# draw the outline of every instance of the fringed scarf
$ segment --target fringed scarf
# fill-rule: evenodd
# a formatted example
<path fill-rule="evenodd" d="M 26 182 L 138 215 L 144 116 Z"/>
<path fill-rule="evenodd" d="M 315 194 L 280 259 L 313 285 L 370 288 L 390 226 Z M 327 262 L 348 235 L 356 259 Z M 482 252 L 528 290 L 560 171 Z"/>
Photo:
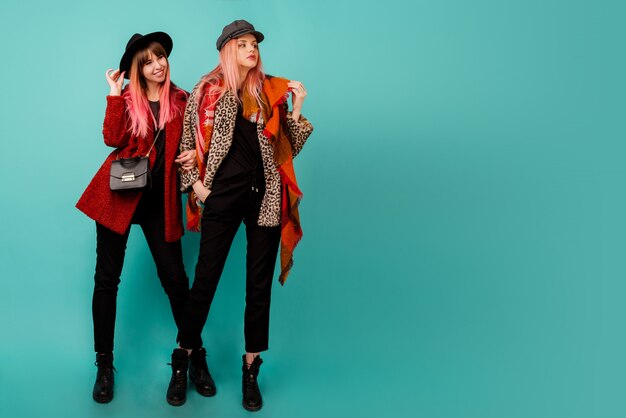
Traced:
<path fill-rule="evenodd" d="M 293 252 L 303 235 L 300 223 L 298 208 L 303 194 L 298 187 L 293 164 L 292 147 L 286 129 L 284 104 L 288 97 L 289 89 L 287 79 L 269 76 L 264 79 L 261 97 L 262 105 L 260 110 L 255 99 L 246 94 L 242 98 L 244 118 L 257 123 L 261 116 L 265 122 L 265 128 L 263 132 L 273 147 L 274 158 L 281 178 L 281 237 L 280 260 L 281 270 L 278 282 L 284 284 L 293 264 Z M 209 94 L 210 85 L 201 82 L 194 88 L 188 101 L 184 123 L 189 125 L 191 135 L 195 137 L 197 161 L 201 181 L 203 181 L 205 172 L 204 156 L 209 151 L 214 122 L 214 113 L 220 93 Z M 198 205 L 195 194 L 190 191 L 187 203 L 187 229 L 199 232 L 202 208 Z M 198 114 L 198 109 L 204 109 L 203 114 Z"/>

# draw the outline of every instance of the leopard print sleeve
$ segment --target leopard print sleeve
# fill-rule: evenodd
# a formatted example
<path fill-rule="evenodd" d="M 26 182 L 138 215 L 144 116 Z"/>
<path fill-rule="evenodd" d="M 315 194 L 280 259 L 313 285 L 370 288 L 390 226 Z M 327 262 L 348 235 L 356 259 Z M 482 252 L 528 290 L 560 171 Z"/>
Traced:
<path fill-rule="evenodd" d="M 198 93 L 198 85 L 192 92 L 186 106 L 183 118 L 183 131 L 179 147 L 180 152 L 191 150 L 195 149 L 195 128 L 197 121 L 197 103 L 195 98 Z M 180 190 L 183 192 L 188 192 L 193 184 L 200 178 L 199 168 L 196 166 L 190 170 L 185 170 L 180 165 L 178 169 L 180 180 Z"/>
<path fill-rule="evenodd" d="M 292 147 L 293 157 L 295 157 L 301 150 L 310 135 L 313 131 L 313 127 L 309 121 L 304 117 L 302 115 L 298 121 L 292 118 L 292 112 L 287 111 L 286 121 L 289 132 L 289 135 Z"/>
<path fill-rule="evenodd" d="M 200 177 L 199 168 L 196 166 L 189 170 L 184 169 L 179 164 L 178 170 L 180 181 L 180 189 L 183 193 L 191 191 L 191 187 Z M 179 147 L 180 152 L 191 150 L 195 149 L 195 142 L 191 142 L 188 137 L 183 134 Z"/>

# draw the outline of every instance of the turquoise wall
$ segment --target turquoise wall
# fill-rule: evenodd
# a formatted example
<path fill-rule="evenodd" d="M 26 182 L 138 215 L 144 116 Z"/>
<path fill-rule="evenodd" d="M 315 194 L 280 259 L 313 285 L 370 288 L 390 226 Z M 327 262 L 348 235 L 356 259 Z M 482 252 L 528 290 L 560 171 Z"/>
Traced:
<path fill-rule="evenodd" d="M 323 417 L 580 418 L 625 416 L 623 377 L 626 373 L 624 325 L 626 284 L 625 113 L 625 3 L 616 1 L 505 0 L 267 1 L 29 1 L 5 0 L 0 8 L 1 93 L 0 214 L 0 417 L 226 417 L 249 416 L 240 406 L 245 240 L 241 233 L 233 246 L 204 335 L 219 395 L 208 400 L 191 391 L 186 405 L 177 409 L 165 404 L 169 357 L 176 330 L 140 229 L 132 229 L 120 290 L 116 342 L 116 394 L 113 403 L 101 406 L 90 400 L 94 375 L 90 308 L 95 255 L 95 224 L 73 206 L 108 152 L 100 132 L 108 90 L 103 71 L 116 67 L 128 38 L 135 32 L 167 31 L 175 41 L 171 61 L 173 80 L 188 91 L 216 62 L 215 40 L 226 23 L 244 17 L 267 36 L 260 47 L 267 73 L 303 81 L 309 92 L 303 111 L 316 128 L 295 165 L 304 195 L 301 211 L 305 236 L 295 255 L 297 263 L 285 287 L 274 284 L 271 337 L 260 380 L 266 404 L 258 417 Z M 183 241 L 187 271 L 193 273 L 199 237 L 188 232 Z"/>

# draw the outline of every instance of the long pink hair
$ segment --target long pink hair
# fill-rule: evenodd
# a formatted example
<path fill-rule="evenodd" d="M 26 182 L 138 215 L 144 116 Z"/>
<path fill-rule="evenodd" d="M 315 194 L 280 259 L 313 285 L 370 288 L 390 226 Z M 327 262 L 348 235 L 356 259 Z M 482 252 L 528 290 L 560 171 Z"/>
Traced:
<path fill-rule="evenodd" d="M 201 80 L 199 89 L 203 89 L 206 84 L 210 84 L 208 94 L 211 95 L 217 94 L 218 100 L 223 96 L 226 91 L 230 91 L 241 102 L 238 93 L 238 87 L 241 82 L 239 68 L 237 60 L 238 46 L 237 39 L 232 39 L 223 46 L 219 54 L 219 64 L 210 72 L 204 76 Z M 259 51 L 257 49 L 258 57 L 257 65 L 248 72 L 246 77 L 241 84 L 241 90 L 247 92 L 250 96 L 255 98 L 260 107 L 262 102 L 261 93 L 265 76 Z M 199 101 L 203 98 L 198 97 Z"/>
<path fill-rule="evenodd" d="M 165 79 L 160 88 L 159 99 L 160 105 L 158 125 L 150 108 L 146 93 L 147 88 L 147 84 L 142 71 L 144 64 L 150 59 L 167 56 L 166 52 L 162 45 L 156 42 L 152 42 L 146 48 L 136 52 L 133 58 L 130 71 L 130 81 L 128 87 L 123 95 L 125 99 L 127 113 L 130 119 L 129 131 L 135 136 L 145 137 L 148 133 L 150 124 L 160 129 L 164 128 L 166 123 L 175 118 L 182 111 L 176 105 L 176 98 L 172 88 L 176 86 L 170 81 L 170 74 L 169 61 L 167 67 Z"/>
<path fill-rule="evenodd" d="M 238 87 L 240 83 L 240 75 L 237 57 L 238 49 L 238 44 L 237 37 L 227 42 L 222 48 L 219 53 L 219 63 L 212 71 L 202 77 L 196 88 L 201 92 L 208 83 L 210 88 L 205 94 L 216 97 L 215 102 L 219 101 L 226 92 L 230 91 L 237 99 L 241 104 L 241 99 L 238 93 Z M 256 100 L 257 104 L 261 107 L 262 100 L 261 95 L 265 75 L 261 60 L 260 52 L 257 48 L 257 54 L 258 58 L 256 66 L 248 71 L 246 77 L 241 84 L 241 90 L 247 93 Z M 200 126 L 198 117 L 198 122 L 195 127 L 197 138 L 202 140 L 198 143 L 205 143 L 206 139 Z M 196 98 L 197 104 L 200 104 L 204 95 L 198 94 Z M 201 149 L 196 157 L 201 158 Z"/>

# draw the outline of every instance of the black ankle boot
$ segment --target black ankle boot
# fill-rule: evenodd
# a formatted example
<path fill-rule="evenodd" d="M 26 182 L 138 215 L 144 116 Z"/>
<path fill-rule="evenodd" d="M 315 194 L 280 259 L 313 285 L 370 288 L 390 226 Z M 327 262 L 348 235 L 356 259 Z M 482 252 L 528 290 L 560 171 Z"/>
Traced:
<path fill-rule="evenodd" d="M 186 401 L 187 381 L 187 374 L 189 361 L 188 350 L 176 348 L 172 354 L 172 362 L 167 364 L 172 365 L 172 373 L 167 392 L 167 401 L 170 405 L 177 406 L 183 405 Z"/>
<path fill-rule="evenodd" d="M 98 370 L 92 394 L 94 400 L 99 403 L 108 403 L 113 399 L 114 389 L 114 380 L 113 353 L 97 353 L 95 365 L 97 366 Z"/>
<path fill-rule="evenodd" d="M 193 382 L 197 392 L 204 396 L 210 397 L 216 395 L 216 387 L 213 379 L 209 371 L 206 359 L 206 351 L 203 347 L 199 349 L 194 349 L 191 354 L 189 368 L 189 379 Z"/>
<path fill-rule="evenodd" d="M 246 361 L 245 353 L 242 357 L 243 361 L 242 372 L 242 377 L 243 407 L 249 411 L 257 411 L 261 409 L 262 405 L 262 399 L 257 380 L 259 369 L 263 361 L 258 355 L 248 369 Z"/>

